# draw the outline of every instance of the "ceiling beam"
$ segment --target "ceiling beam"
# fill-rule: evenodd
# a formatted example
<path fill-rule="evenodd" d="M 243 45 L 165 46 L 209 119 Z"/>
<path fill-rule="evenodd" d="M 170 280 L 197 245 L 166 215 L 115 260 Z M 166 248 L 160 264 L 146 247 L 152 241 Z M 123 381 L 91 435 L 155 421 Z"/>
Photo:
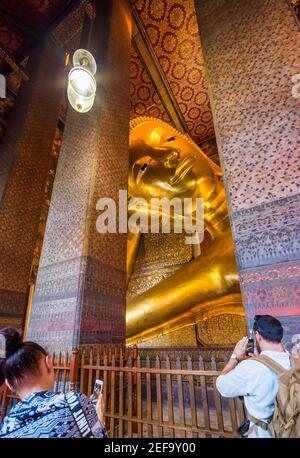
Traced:
<path fill-rule="evenodd" d="M 11 56 L 4 50 L 2 46 L 0 46 L 0 58 L 1 56 L 4 60 L 10 67 L 15 73 L 20 74 L 23 80 L 29 80 L 29 78 L 20 64 Z"/>
<path fill-rule="evenodd" d="M 136 9 L 133 3 L 132 7 L 133 25 L 132 37 L 134 45 L 145 68 L 171 120 L 176 128 L 183 133 L 188 133 L 189 131 L 184 118 L 161 66 L 157 58 L 154 50 Z"/>

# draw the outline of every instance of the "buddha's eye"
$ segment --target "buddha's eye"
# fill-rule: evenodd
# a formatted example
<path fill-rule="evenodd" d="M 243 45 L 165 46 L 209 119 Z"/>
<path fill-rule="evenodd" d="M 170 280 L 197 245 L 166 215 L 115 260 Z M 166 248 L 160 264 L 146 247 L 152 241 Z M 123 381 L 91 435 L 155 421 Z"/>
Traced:
<path fill-rule="evenodd" d="M 139 167 L 138 172 L 136 178 L 137 183 L 143 175 L 147 168 L 148 167 L 148 163 L 145 163 L 143 164 Z"/>

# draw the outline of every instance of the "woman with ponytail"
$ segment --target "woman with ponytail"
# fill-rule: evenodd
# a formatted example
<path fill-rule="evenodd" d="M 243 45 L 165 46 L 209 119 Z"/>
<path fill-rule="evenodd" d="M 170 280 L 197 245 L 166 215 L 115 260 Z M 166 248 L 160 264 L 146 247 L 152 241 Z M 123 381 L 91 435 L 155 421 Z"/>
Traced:
<path fill-rule="evenodd" d="M 32 342 L 23 342 L 19 333 L 13 328 L 0 329 L 0 369 L 0 387 L 4 382 L 21 400 L 11 410 L 0 426 L 0 438 L 51 438 L 64 437 L 68 438 L 77 437 L 107 437 L 103 422 L 102 404 L 100 397 L 96 408 L 84 394 L 73 392 L 67 394 L 61 393 L 54 393 L 52 390 L 54 382 L 54 370 L 46 351 L 39 344 Z"/>

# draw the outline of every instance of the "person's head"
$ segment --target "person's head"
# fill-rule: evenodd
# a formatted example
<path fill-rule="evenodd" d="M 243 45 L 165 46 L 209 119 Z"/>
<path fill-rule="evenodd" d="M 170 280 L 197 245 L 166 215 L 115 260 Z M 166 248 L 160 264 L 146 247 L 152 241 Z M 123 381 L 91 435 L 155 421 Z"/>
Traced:
<path fill-rule="evenodd" d="M 47 353 L 41 346 L 36 343 L 27 341 L 23 342 L 19 333 L 15 328 L 8 327 L 0 330 L 0 335 L 5 341 L 5 358 L 0 359 L 0 386 L 5 381 L 6 385 L 13 391 L 17 393 L 21 399 L 30 392 L 31 388 L 35 388 L 40 387 L 44 390 L 51 390 L 54 382 L 54 373 L 52 365 Z"/>
<path fill-rule="evenodd" d="M 253 331 L 255 338 L 258 351 L 259 352 L 272 349 L 280 348 L 283 336 L 283 328 L 279 320 L 269 315 L 256 315 L 254 318 Z"/>

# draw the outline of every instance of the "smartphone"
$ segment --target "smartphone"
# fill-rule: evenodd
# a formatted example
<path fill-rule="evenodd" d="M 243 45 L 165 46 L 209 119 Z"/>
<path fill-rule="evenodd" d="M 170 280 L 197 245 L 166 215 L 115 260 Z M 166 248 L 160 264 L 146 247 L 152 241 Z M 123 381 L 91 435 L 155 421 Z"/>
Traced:
<path fill-rule="evenodd" d="M 247 350 L 246 352 L 248 356 L 249 353 L 254 354 L 254 343 L 255 345 L 254 340 L 253 332 L 251 329 L 250 332 L 247 346 Z"/>
<path fill-rule="evenodd" d="M 103 387 L 103 380 L 97 379 L 95 381 L 94 388 L 92 396 L 91 401 L 94 405 L 97 404 L 98 398 L 101 393 L 102 395 Z"/>

